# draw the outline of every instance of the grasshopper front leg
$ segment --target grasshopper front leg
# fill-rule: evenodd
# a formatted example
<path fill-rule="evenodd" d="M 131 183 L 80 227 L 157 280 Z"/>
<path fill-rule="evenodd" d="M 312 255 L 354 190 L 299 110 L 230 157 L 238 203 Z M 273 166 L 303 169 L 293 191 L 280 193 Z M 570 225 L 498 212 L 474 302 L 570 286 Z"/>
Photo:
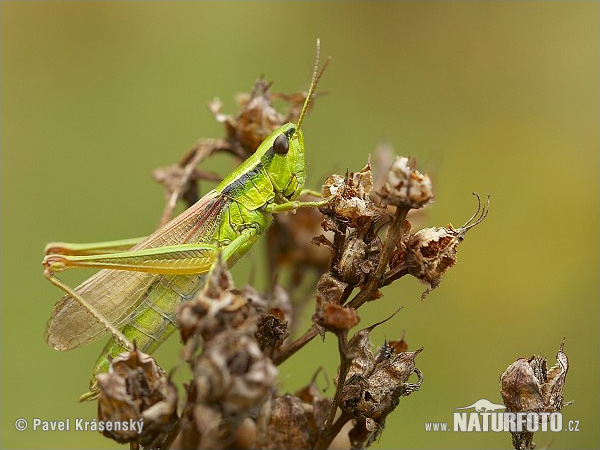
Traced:
<path fill-rule="evenodd" d="M 320 192 L 310 189 L 304 189 L 300 192 L 299 197 L 300 197 L 304 195 L 308 195 L 319 198 L 322 198 L 322 194 Z"/>
<path fill-rule="evenodd" d="M 278 204 L 270 204 L 265 206 L 265 211 L 273 214 L 288 211 L 294 211 L 299 208 L 310 207 L 316 207 L 316 208 L 327 205 L 334 197 L 332 196 L 325 199 L 318 201 L 290 201 Z M 314 191 L 308 192 L 313 196 Z"/>

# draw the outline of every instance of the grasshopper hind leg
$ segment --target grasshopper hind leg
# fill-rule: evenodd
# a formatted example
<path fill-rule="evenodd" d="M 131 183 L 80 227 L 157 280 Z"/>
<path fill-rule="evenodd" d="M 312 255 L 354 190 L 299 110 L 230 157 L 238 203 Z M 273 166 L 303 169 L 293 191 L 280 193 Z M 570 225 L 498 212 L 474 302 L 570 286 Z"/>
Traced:
<path fill-rule="evenodd" d="M 93 255 L 109 253 L 113 253 L 119 251 L 125 251 L 130 249 L 141 242 L 145 237 L 141 237 L 139 238 L 135 238 L 120 240 L 89 243 L 77 243 L 53 242 L 46 245 L 44 252 L 45 255 L 57 254 L 66 255 Z"/>

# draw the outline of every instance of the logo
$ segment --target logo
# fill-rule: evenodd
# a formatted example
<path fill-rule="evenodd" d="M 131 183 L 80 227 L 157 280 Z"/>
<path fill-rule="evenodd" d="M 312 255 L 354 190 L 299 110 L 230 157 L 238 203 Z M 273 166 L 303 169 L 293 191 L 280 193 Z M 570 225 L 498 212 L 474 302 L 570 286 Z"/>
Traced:
<path fill-rule="evenodd" d="M 471 405 L 463 407 L 455 408 L 457 410 L 462 410 L 474 408 L 478 412 L 487 412 L 494 411 L 502 409 L 506 409 L 504 405 L 492 403 L 492 402 L 486 399 L 480 399 Z"/>
<path fill-rule="evenodd" d="M 552 413 L 520 412 L 516 413 L 508 412 L 496 412 L 505 409 L 504 405 L 494 403 L 486 399 L 480 399 L 470 405 L 463 407 L 455 408 L 455 410 L 465 410 L 474 409 L 474 412 L 454 412 L 453 417 L 453 430 L 467 432 L 485 432 L 489 431 L 498 432 L 506 431 L 515 432 L 524 432 L 522 431 L 534 432 L 539 430 L 546 431 L 549 429 L 552 431 L 562 431 L 562 415 L 559 413 Z"/>
<path fill-rule="evenodd" d="M 559 432 L 564 431 L 579 431 L 579 420 L 569 420 L 563 428 L 563 415 L 559 412 L 535 412 L 531 411 L 515 412 L 501 411 L 507 409 L 504 405 L 494 403 L 486 399 L 482 398 L 467 406 L 455 408 L 452 422 L 425 422 L 425 431 L 432 432 L 508 432 L 515 433 L 543 431 Z"/>

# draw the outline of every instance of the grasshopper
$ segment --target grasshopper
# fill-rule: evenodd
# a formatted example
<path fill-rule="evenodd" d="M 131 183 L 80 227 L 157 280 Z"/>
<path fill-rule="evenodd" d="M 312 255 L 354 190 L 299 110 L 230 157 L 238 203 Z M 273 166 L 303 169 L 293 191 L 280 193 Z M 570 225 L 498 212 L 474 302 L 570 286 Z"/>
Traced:
<path fill-rule="evenodd" d="M 178 305 L 193 298 L 204 285 L 208 273 L 220 256 L 230 267 L 247 252 L 271 223 L 273 214 L 305 207 L 318 207 L 327 203 L 328 199 L 316 201 L 297 201 L 304 192 L 315 193 L 305 189 L 305 151 L 301 126 L 320 78 L 329 60 L 319 70 L 319 41 L 317 41 L 317 54 L 311 83 L 297 123 L 287 123 L 270 134 L 252 155 L 196 203 L 148 237 L 90 244 L 51 243 L 47 245 L 43 262 L 45 278 L 67 294 L 55 305 L 45 336 L 47 343 L 56 350 L 64 351 L 76 348 L 95 340 L 109 332 L 112 336 L 95 363 L 89 392 L 81 397 L 81 401 L 95 398 L 97 394 L 96 374 L 107 371 L 113 357 L 136 347 L 150 354 L 177 329 L 175 318 Z M 77 267 L 88 267 L 102 269 L 74 289 L 56 277 L 54 273 Z"/>

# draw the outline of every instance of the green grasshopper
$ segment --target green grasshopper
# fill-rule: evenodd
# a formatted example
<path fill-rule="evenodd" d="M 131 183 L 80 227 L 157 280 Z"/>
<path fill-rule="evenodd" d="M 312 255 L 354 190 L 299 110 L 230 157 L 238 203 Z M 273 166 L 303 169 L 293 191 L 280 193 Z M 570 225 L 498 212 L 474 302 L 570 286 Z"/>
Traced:
<path fill-rule="evenodd" d="M 44 276 L 67 294 L 55 305 L 45 336 L 47 343 L 56 350 L 64 351 L 79 347 L 99 338 L 108 331 L 112 336 L 96 362 L 89 392 L 79 400 L 93 399 L 97 396 L 96 374 L 107 371 L 111 360 L 116 356 L 135 347 L 150 354 L 178 328 L 175 319 L 178 304 L 193 298 L 203 286 L 208 273 L 220 255 L 230 267 L 249 250 L 270 224 L 273 214 L 303 207 L 317 207 L 326 204 L 328 200 L 299 202 L 298 198 L 305 191 L 305 151 L 301 126 L 320 78 L 328 62 L 319 70 L 319 41 L 312 80 L 297 123 L 287 123 L 270 134 L 253 154 L 211 191 L 184 212 L 146 238 L 88 244 L 50 243 L 46 248 Z M 76 288 L 71 288 L 53 274 L 72 267 L 88 267 L 102 269 Z"/>

